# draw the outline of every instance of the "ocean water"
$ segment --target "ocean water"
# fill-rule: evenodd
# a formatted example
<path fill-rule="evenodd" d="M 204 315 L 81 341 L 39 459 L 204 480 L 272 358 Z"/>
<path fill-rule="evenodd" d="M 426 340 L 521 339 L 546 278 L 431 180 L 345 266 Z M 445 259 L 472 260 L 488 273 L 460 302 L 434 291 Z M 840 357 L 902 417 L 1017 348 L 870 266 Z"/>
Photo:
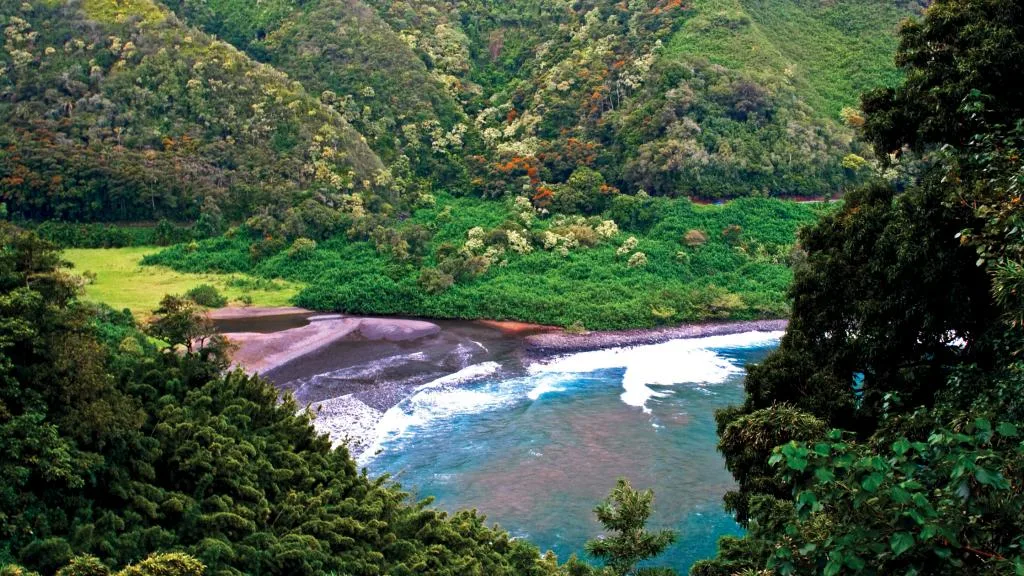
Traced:
<path fill-rule="evenodd" d="M 543 550 L 552 549 L 564 560 L 572 553 L 583 554 L 583 542 L 601 533 L 592 508 L 609 493 L 618 477 L 627 477 L 635 487 L 655 489 L 655 512 L 649 526 L 679 530 L 678 542 L 658 560 L 685 574 L 693 561 L 713 555 L 718 536 L 742 532 L 731 516 L 724 512 L 721 497 L 734 483 L 716 449 L 715 409 L 742 401 L 743 364 L 760 360 L 776 345 L 781 333 L 749 333 L 574 354 L 533 365 L 510 374 L 497 362 L 481 363 L 420 387 L 413 395 L 387 412 L 378 427 L 376 444 L 360 460 L 373 474 L 387 473 L 418 497 L 434 496 L 438 507 L 451 510 L 473 507 L 516 536 L 530 539 Z"/>

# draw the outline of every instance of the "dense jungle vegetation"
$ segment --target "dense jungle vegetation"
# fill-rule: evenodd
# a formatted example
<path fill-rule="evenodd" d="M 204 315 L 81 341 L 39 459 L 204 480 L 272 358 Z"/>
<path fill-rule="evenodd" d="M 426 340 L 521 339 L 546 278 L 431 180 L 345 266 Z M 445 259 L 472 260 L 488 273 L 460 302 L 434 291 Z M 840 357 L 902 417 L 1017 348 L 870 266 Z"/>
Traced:
<path fill-rule="evenodd" d="M 818 210 L 753 201 L 722 209 L 695 207 L 686 198 L 830 198 L 883 172 L 870 150 L 854 134 L 864 117 L 854 107 L 862 89 L 896 85 L 901 74 L 892 63 L 898 21 L 920 10 L 916 3 L 875 0 L 740 2 L 696 0 L 472 2 L 344 0 L 208 0 L 70 0 L 66 2 L 1 0 L 5 44 L 0 56 L 0 201 L 9 217 L 68 248 L 182 244 L 152 260 L 182 271 L 242 271 L 305 282 L 300 305 L 357 313 L 506 318 L 591 328 L 638 327 L 689 320 L 776 317 L 787 314 L 788 264 L 800 256 L 793 232 L 816 217 Z M 597 306 L 587 308 L 569 294 L 581 291 Z M 903 183 L 905 173 L 888 169 L 881 177 Z"/>
<path fill-rule="evenodd" d="M 309 414 L 263 379 L 226 371 L 228 346 L 190 300 L 168 295 L 144 332 L 128 314 L 78 301 L 81 279 L 64 267 L 55 245 L 0 221 L 0 439 L 0 574 L 106 575 L 123 566 L 117 576 L 179 576 L 259 574 L 450 574 L 567 575 L 626 574 L 641 560 L 659 553 L 675 538 L 670 532 L 646 532 L 643 527 L 652 510 L 653 497 L 622 482 L 596 510 L 609 536 L 593 542 L 591 553 L 615 569 L 605 573 L 573 559 L 562 565 L 527 542 L 485 524 L 483 517 L 469 510 L 451 515 L 429 508 L 429 501 L 415 502 L 385 478 L 373 479 L 358 470 L 344 447 L 332 449 L 329 439 L 314 432 Z"/>
<path fill-rule="evenodd" d="M 792 276 L 788 265 L 803 256 L 793 243 L 796 229 L 832 209 L 830 205 L 798 204 L 768 199 L 742 199 L 723 206 L 698 206 L 684 200 L 621 196 L 603 216 L 537 218 L 526 201 L 504 203 L 440 196 L 432 206 L 420 208 L 398 226 L 369 230 L 364 239 L 343 232 L 318 234 L 258 231 L 245 227 L 220 238 L 176 245 L 143 261 L 190 272 L 250 273 L 267 279 L 282 278 L 306 285 L 294 301 L 308 308 L 359 313 L 526 320 L 545 324 L 600 329 L 643 327 L 699 320 L 777 318 L 788 313 L 785 295 Z M 616 222 L 630 227 L 621 231 Z"/>
<path fill-rule="evenodd" d="M 842 208 L 799 235 L 807 256 L 795 269 L 791 324 L 777 351 L 747 372 L 745 404 L 717 413 L 721 451 L 739 486 L 724 501 L 748 530 L 744 537 L 722 539 L 717 558 L 694 565 L 693 576 L 748 574 L 1024 574 L 1024 402 L 1024 292 L 1024 212 L 1022 208 L 1024 115 L 1021 84 L 1003 81 L 1023 72 L 1024 8 L 1017 2 L 994 0 L 940 0 L 920 20 L 904 26 L 897 58 L 907 78 L 898 88 L 866 93 L 864 133 L 879 155 L 889 155 L 893 162 L 922 162 L 921 177 L 901 193 L 878 183 L 849 194 Z"/>
<path fill-rule="evenodd" d="M 526 196 L 540 209 L 556 202 L 574 169 L 585 166 L 599 172 L 612 191 L 712 198 L 754 195 L 829 196 L 865 178 L 871 155 L 850 130 L 860 119 L 852 107 L 862 89 L 894 84 L 900 76 L 891 62 L 897 22 L 912 11 L 904 4 L 878 0 L 747 2 L 649 0 L 566 3 L 556 0 L 505 3 L 485 2 L 268 1 L 82 0 L 31 3 L 6 0 L 0 7 L 5 33 L 0 80 L 3 156 L 0 196 L 14 215 L 27 218 L 91 221 L 223 218 L 238 222 L 262 208 L 277 212 L 306 200 L 349 213 L 358 199 L 381 215 L 401 214 L 430 190 L 482 197 Z"/>
<path fill-rule="evenodd" d="M 262 380 L 226 370 L 226 348 L 187 299 L 167 297 L 150 325 L 78 299 L 82 281 L 63 265 L 51 237 L 69 245 L 176 244 L 151 260 L 191 271 L 219 270 L 301 280 L 304 305 L 356 311 L 521 317 L 530 308 L 541 322 L 605 327 L 790 313 L 791 324 L 778 350 L 748 372 L 745 403 L 717 414 L 721 450 L 738 486 L 724 499 L 747 533 L 721 540 L 718 555 L 692 567 L 693 576 L 820 574 L 1023 574 L 1024 570 L 1024 335 L 1022 187 L 1024 8 L 1015 0 L 937 0 L 928 8 L 914 2 L 655 0 L 614 2 L 287 2 L 107 0 L 0 2 L 5 38 L 0 79 L 0 193 L 4 215 L 40 232 L 0 223 L 0 574 L 86 575 L 311 574 L 654 574 L 638 564 L 663 550 L 673 535 L 644 530 L 653 497 L 621 483 L 597 512 L 608 534 L 587 547 L 603 568 L 558 560 L 492 526 L 475 512 L 442 513 L 357 470 L 347 453 L 314 434 L 308 415 Z M 763 196 L 819 196 L 850 189 L 841 204 L 798 205 Z M 79 223 L 164 220 L 151 231 Z M 701 206 L 680 196 L 744 197 L 723 206 Z M 905 14 L 921 14 L 901 28 L 899 43 L 885 33 Z"/>

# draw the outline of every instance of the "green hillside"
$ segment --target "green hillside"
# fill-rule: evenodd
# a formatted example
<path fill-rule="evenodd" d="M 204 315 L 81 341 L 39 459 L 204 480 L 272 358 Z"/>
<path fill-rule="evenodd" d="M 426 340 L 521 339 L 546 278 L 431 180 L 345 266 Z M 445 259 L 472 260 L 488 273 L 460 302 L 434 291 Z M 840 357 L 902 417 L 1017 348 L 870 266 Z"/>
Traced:
<path fill-rule="evenodd" d="M 836 119 L 842 107 L 857 106 L 860 93 L 879 86 L 894 86 L 901 79 L 890 58 L 897 46 L 896 33 L 899 22 L 910 14 L 906 9 L 886 0 L 840 0 L 832 3 L 813 0 L 776 1 L 744 0 L 696 0 L 693 4 L 694 15 L 669 42 L 666 50 L 670 57 L 681 58 L 701 57 L 730 69 L 743 71 L 751 77 L 767 85 L 788 85 L 821 116 Z"/>
<path fill-rule="evenodd" d="M 250 214 L 257 206 L 292 201 L 328 186 L 335 192 L 356 190 L 382 167 L 380 160 L 342 115 L 276 69 L 257 63 L 233 47 L 185 25 L 163 6 L 146 0 L 86 0 L 82 3 L 24 2 L 4 0 L 0 6 L 6 41 L 0 60 L 4 73 L 0 77 L 0 198 L 14 215 L 32 219 L 111 220 L 196 219 L 202 212 L 215 219 L 236 219 Z"/>

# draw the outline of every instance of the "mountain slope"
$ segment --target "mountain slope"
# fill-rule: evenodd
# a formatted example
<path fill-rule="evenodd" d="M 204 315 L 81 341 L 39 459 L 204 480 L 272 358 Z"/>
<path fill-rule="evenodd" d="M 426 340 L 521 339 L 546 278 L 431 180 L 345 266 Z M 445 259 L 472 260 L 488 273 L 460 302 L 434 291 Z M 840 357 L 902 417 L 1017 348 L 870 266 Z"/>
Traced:
<path fill-rule="evenodd" d="M 334 191 L 357 187 L 383 167 L 378 157 L 341 115 L 275 69 L 255 62 L 233 47 L 186 26 L 164 7 L 147 0 L 86 0 L 78 3 L 0 1 L 7 40 L 0 59 L 6 74 L 0 76 L 0 198 L 16 216 L 84 220 L 139 220 L 161 218 L 194 218 L 203 210 L 236 218 L 249 214 L 255 205 L 294 201 L 301 191 L 323 189 Z"/>
<path fill-rule="evenodd" d="M 700 57 L 731 69 L 744 71 L 756 80 L 770 85 L 780 83 L 790 84 L 820 115 L 834 119 L 844 106 L 857 106 L 860 93 L 880 85 L 894 86 L 901 77 L 891 61 L 897 45 L 896 33 L 899 20 L 910 15 L 910 10 L 885 0 L 839 0 L 832 2 L 813 0 L 794 0 L 786 2 L 755 0 L 696 0 L 693 4 L 693 14 L 667 44 L 667 52 L 675 57 Z"/>
<path fill-rule="evenodd" d="M 360 0 L 278 0 L 268 4 L 228 0 L 169 0 L 168 5 L 184 18 L 208 31 L 220 34 L 248 53 L 286 72 L 315 93 L 328 90 L 337 96 L 336 106 L 368 139 L 376 151 L 392 163 L 403 153 L 414 161 L 414 169 L 426 174 L 440 167 L 429 164 L 433 154 L 430 137 L 433 132 L 450 130 L 464 115 L 454 95 L 414 52 L 400 33 L 378 17 L 375 11 Z"/>
<path fill-rule="evenodd" d="M 891 61 L 898 21 L 912 12 L 906 7 L 879 0 L 842 0 L 826 3 L 809 0 L 698 0 L 690 4 L 672 0 L 592 1 L 569 5 L 551 0 L 508 3 L 479 1 L 454 4 L 433 0 L 387 2 L 368 0 L 394 28 L 400 29 L 425 61 L 446 63 L 436 68 L 480 92 L 466 107 L 487 145 L 483 161 L 473 164 L 480 192 L 493 197 L 526 188 L 535 196 L 557 197 L 572 170 L 583 163 L 600 171 L 606 180 L 624 191 L 714 197 L 765 193 L 775 195 L 819 195 L 837 192 L 861 180 L 857 161 L 843 163 L 849 154 L 868 154 L 838 118 L 842 107 L 855 106 L 861 90 L 897 82 L 899 75 Z M 464 56 L 456 67 L 436 39 L 444 36 L 464 39 Z"/>

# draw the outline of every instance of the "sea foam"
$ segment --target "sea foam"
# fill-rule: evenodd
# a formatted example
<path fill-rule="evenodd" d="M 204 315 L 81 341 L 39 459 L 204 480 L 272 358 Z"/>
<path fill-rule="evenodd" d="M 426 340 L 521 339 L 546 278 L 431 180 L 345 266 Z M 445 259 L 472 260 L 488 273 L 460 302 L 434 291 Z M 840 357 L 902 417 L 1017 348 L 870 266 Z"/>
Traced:
<path fill-rule="evenodd" d="M 426 424 L 430 421 L 484 410 L 502 405 L 511 400 L 509 396 L 486 390 L 473 390 L 461 387 L 463 384 L 496 374 L 502 367 L 496 362 L 483 362 L 465 368 L 417 387 L 413 394 L 385 412 L 374 429 L 375 441 L 362 453 L 359 463 L 364 464 L 382 448 L 383 443 L 404 436 L 410 428 Z"/>
<path fill-rule="evenodd" d="M 658 344 L 607 349 L 571 354 L 529 366 L 527 376 L 500 378 L 501 365 L 495 362 L 486 362 L 469 366 L 457 372 L 418 386 L 412 395 L 384 413 L 375 429 L 373 443 L 360 455 L 359 464 L 365 465 L 389 443 L 405 438 L 417 428 L 427 426 L 432 422 L 538 400 L 542 395 L 566 391 L 582 374 L 609 369 L 623 369 L 621 401 L 649 412 L 647 400 L 666 394 L 650 389 L 651 385 L 670 385 L 683 383 L 712 384 L 723 382 L 743 369 L 715 350 L 765 347 L 777 343 L 783 332 L 748 332 L 739 334 L 675 340 Z"/>
<path fill-rule="evenodd" d="M 658 344 L 606 349 L 571 354 L 530 366 L 530 372 L 536 376 L 555 373 L 584 373 L 608 369 L 624 369 L 622 401 L 628 405 L 642 408 L 647 411 L 646 401 L 667 394 L 650 389 L 651 384 L 664 386 L 683 383 L 706 384 L 722 383 L 731 376 L 742 371 L 741 367 L 715 350 L 764 347 L 775 344 L 784 333 L 777 332 L 750 332 L 701 338 L 673 340 Z"/>

